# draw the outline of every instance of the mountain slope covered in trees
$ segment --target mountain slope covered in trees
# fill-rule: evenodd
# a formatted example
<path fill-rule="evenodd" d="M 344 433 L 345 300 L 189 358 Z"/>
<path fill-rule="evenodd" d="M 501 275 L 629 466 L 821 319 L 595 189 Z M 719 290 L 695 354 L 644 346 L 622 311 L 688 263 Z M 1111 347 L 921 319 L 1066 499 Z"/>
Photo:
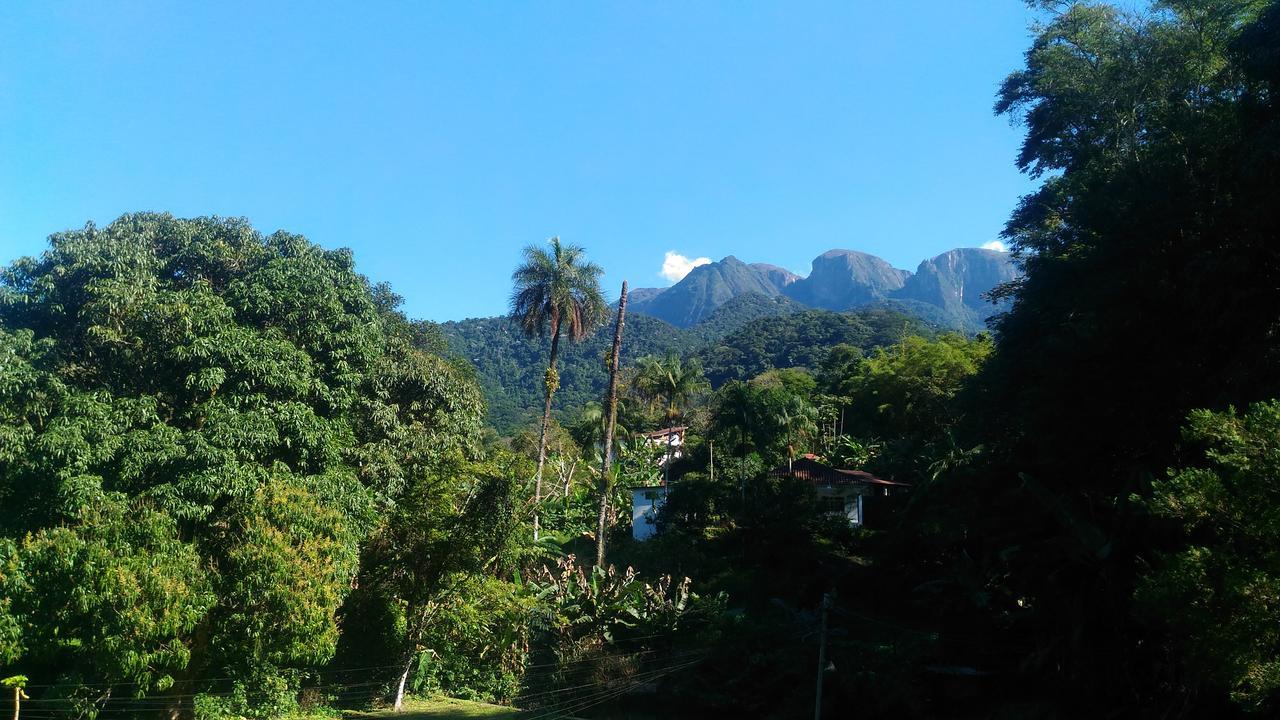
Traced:
<path fill-rule="evenodd" d="M 626 367 L 642 356 L 673 354 L 700 358 L 707 366 L 708 378 L 716 385 L 735 379 L 745 379 L 768 369 L 800 366 L 816 370 L 832 345 L 845 344 L 864 350 L 894 341 L 910 330 L 925 330 L 928 326 L 901 313 L 880 309 L 841 313 L 808 309 L 782 296 L 766 296 L 752 293 L 739 296 L 721 306 L 701 323 L 690 328 L 678 328 L 646 315 L 628 315 L 621 359 Z M 452 352 L 474 366 L 489 403 L 489 423 L 501 433 L 509 433 L 533 423 L 548 351 L 546 343 L 524 337 L 510 318 L 496 317 L 445 323 L 439 326 Z M 583 342 L 561 347 L 560 386 L 553 400 L 553 412 L 562 420 L 589 402 L 600 402 L 607 382 L 605 358 L 612 336 L 599 330 Z"/>

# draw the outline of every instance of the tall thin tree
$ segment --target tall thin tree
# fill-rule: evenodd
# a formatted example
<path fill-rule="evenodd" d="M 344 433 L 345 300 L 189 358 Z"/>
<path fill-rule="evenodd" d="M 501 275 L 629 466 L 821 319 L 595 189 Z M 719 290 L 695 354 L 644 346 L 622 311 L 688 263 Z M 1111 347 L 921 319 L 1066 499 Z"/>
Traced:
<path fill-rule="evenodd" d="M 541 337 L 549 332 L 551 337 L 550 354 L 544 379 L 545 399 L 539 439 L 533 516 L 535 541 L 539 535 L 539 512 L 543 472 L 546 461 L 546 443 L 553 396 L 560 382 L 556 366 L 561 335 L 566 333 L 571 341 L 581 341 L 607 318 L 607 306 L 599 285 L 599 276 L 604 272 L 601 267 L 586 260 L 584 250 L 580 246 L 562 244 L 557 236 L 549 241 L 550 249 L 534 245 L 523 249 L 523 261 L 512 274 L 513 290 L 510 303 L 510 313 L 527 337 Z"/>
<path fill-rule="evenodd" d="M 603 566 L 605 554 L 605 528 L 609 494 L 610 476 L 614 435 L 616 427 L 618 375 L 628 290 L 627 282 L 623 281 L 613 341 L 609 358 L 610 378 L 604 411 L 606 420 L 605 438 L 602 453 L 602 467 L 598 485 L 599 503 L 597 529 L 596 566 Z"/>

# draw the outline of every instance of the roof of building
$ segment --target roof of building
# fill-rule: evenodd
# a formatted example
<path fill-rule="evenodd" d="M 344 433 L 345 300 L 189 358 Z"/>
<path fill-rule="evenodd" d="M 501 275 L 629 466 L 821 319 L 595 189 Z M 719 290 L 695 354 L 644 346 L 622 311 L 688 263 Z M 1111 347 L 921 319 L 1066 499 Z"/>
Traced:
<path fill-rule="evenodd" d="M 815 454 L 806 454 L 793 460 L 789 467 L 785 464 L 771 471 L 770 476 L 788 476 L 822 485 L 849 485 L 854 484 L 908 487 L 909 483 L 896 482 L 882 479 L 864 471 L 847 469 L 839 469 L 824 463 Z"/>
<path fill-rule="evenodd" d="M 665 428 L 642 434 L 642 437 L 651 438 L 667 437 L 667 436 L 675 434 L 677 435 L 682 433 L 687 430 L 687 426 L 677 426 L 673 427 Z"/>

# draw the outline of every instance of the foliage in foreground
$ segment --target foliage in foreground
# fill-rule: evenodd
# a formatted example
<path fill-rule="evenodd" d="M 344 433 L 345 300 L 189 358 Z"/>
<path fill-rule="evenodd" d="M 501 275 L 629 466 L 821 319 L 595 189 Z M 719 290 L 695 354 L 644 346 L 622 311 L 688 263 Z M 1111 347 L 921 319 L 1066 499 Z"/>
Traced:
<path fill-rule="evenodd" d="M 1196 665 L 1230 690 L 1233 698 L 1252 709 L 1263 709 L 1280 687 L 1280 631 L 1273 620 L 1280 611 L 1280 487 L 1280 400 L 1254 404 L 1246 413 L 1193 411 L 1184 434 L 1188 441 L 1206 448 L 1204 464 L 1173 471 L 1164 479 L 1154 482 L 1150 499 L 1135 498 L 1157 516 L 1177 524 L 1184 543 L 1180 549 L 1163 555 L 1138 587 L 1138 601 L 1144 612 L 1176 629 Z"/>
<path fill-rule="evenodd" d="M 0 273 L 0 593 L 0 661 L 46 683 L 128 683 L 132 694 L 181 699 L 216 689 L 201 678 L 229 678 L 230 694 L 248 699 L 227 711 L 271 714 L 289 708 L 303 679 L 329 662 L 338 641 L 337 613 L 357 572 L 360 546 L 400 496 L 445 459 L 465 460 L 479 432 L 484 403 L 468 372 L 423 349 L 435 340 L 395 311 L 396 297 L 355 273 L 349 251 L 327 251 L 287 232 L 263 237 L 241 221 L 127 215 L 108 226 L 56 234 L 43 257 L 22 259 Z"/>

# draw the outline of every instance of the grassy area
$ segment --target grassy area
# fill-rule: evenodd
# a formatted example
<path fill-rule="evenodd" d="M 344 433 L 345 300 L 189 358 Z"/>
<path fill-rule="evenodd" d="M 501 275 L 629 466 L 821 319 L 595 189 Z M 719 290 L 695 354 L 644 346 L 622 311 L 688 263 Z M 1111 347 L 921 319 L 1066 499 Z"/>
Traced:
<path fill-rule="evenodd" d="M 493 718 L 516 718 L 517 711 L 511 708 L 483 703 L 446 698 L 425 699 L 421 698 L 406 698 L 403 711 L 398 713 L 389 709 L 369 712 L 351 711 L 344 713 L 345 720 L 461 720 Z"/>

